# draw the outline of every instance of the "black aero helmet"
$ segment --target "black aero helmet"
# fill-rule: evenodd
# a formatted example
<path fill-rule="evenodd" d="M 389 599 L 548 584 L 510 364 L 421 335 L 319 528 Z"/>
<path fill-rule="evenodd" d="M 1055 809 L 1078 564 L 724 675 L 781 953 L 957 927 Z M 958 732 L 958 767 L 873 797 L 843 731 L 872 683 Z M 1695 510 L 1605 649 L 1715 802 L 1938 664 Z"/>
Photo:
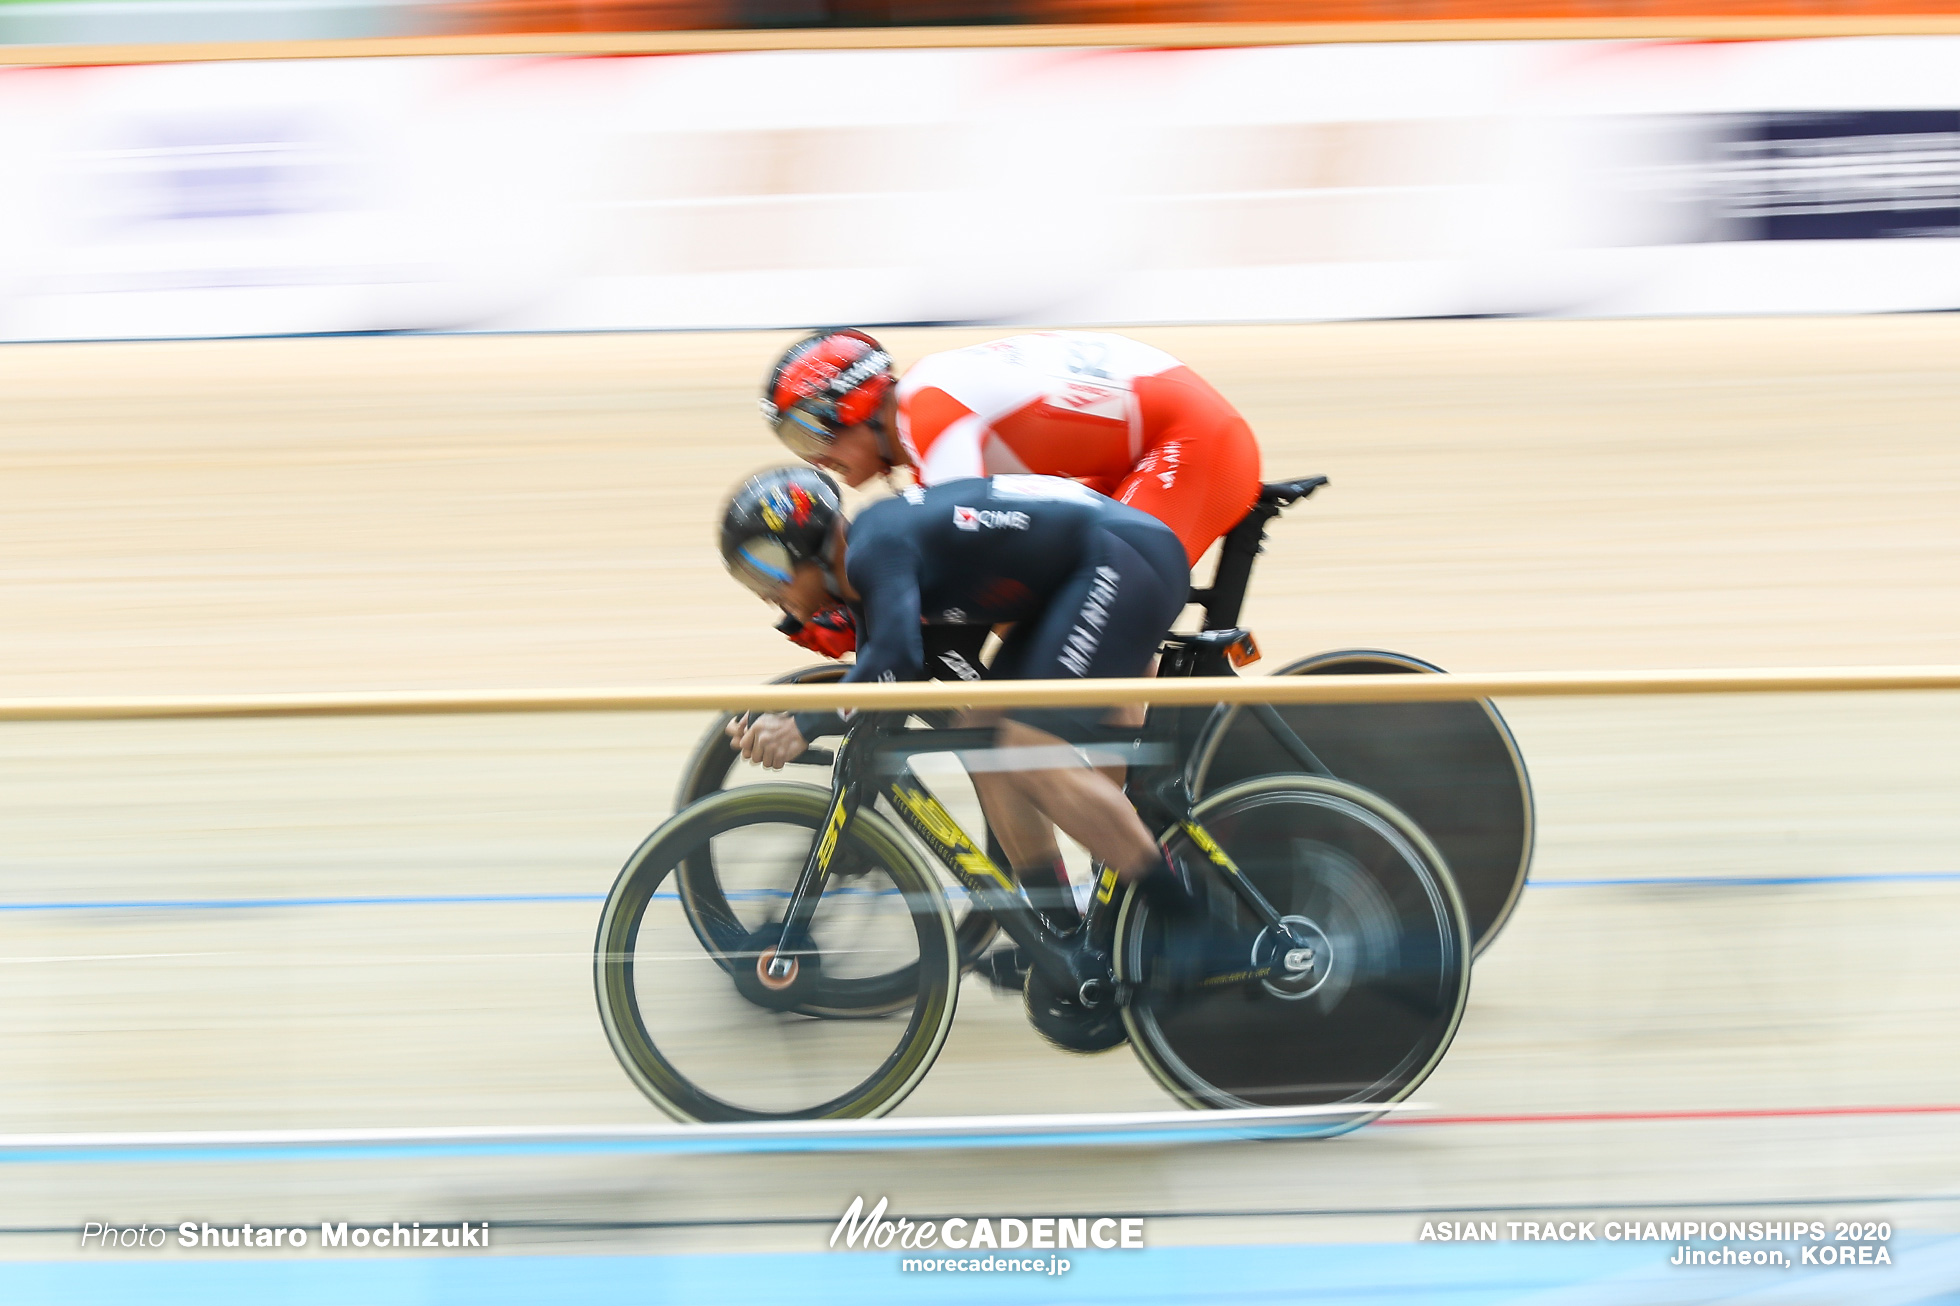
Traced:
<path fill-rule="evenodd" d="M 719 548 L 726 566 L 744 585 L 765 598 L 772 598 L 793 579 L 796 564 L 816 560 L 829 576 L 833 545 L 844 521 L 839 488 L 830 477 L 806 465 L 771 469 L 747 479 L 727 500 L 721 518 Z"/>

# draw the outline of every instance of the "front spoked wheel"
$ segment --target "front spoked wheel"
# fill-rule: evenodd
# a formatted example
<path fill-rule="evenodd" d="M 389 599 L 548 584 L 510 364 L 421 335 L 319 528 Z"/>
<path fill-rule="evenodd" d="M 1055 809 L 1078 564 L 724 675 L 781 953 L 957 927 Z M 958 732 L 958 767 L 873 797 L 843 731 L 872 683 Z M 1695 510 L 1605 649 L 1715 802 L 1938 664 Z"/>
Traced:
<path fill-rule="evenodd" d="M 1123 1014 L 1134 1048 L 1152 1074 L 1186 1105 L 1202 1108 L 1354 1106 L 1354 1113 L 1329 1116 L 1326 1134 L 1358 1127 L 1413 1091 L 1441 1061 L 1467 1004 L 1470 955 L 1463 907 L 1440 856 L 1415 824 L 1378 797 L 1347 784 L 1310 777 L 1272 776 L 1232 786 L 1199 803 L 1195 817 L 1292 928 L 1290 937 L 1262 927 L 1219 875 L 1207 875 L 1208 918 L 1167 928 L 1135 893 L 1128 898 L 1118 923 L 1116 973 L 1132 994 Z M 1169 845 L 1194 870 L 1210 863 L 1180 832 Z"/>
<path fill-rule="evenodd" d="M 809 942 L 786 977 L 769 966 L 790 893 L 829 810 L 830 794 L 808 785 L 748 785 L 694 805 L 657 830 L 628 860 L 604 906 L 595 947 L 595 981 L 600 1015 L 615 1052 L 633 1082 L 670 1116 L 696 1122 L 879 1116 L 901 1101 L 930 1067 L 951 1024 L 959 974 L 953 926 L 943 894 L 901 836 L 875 813 L 859 810 L 845 831 L 811 921 Z M 720 948 L 704 947 L 685 901 L 682 867 L 710 859 L 724 878 L 718 889 L 727 912 L 713 924 Z"/>

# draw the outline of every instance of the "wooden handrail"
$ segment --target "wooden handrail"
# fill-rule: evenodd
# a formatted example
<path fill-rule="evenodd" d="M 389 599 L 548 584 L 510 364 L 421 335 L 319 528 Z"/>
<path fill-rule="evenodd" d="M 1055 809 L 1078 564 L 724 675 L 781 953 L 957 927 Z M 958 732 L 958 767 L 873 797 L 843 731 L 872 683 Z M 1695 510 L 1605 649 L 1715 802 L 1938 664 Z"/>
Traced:
<path fill-rule="evenodd" d="M 0 722 L 271 718 L 601 712 L 699 711 L 912 710 L 1021 705 L 1056 706 L 1136 702 L 1169 705 L 1467 701 L 1486 698 L 1854 692 L 1960 689 L 1960 666 L 1536 672 L 1058 681 L 868 683 L 851 685 L 725 684 L 702 686 L 487 691 L 284 694 L 201 696 L 0 698 Z"/>

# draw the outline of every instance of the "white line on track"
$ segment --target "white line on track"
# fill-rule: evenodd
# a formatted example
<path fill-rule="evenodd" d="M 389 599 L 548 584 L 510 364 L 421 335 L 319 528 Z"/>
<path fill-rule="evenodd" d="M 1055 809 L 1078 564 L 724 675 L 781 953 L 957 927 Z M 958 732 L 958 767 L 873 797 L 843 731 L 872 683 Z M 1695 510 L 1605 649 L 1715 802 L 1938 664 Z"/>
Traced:
<path fill-rule="evenodd" d="M 1187 1134 L 1195 1130 L 1223 1137 L 1242 1132 L 1249 1136 L 1358 1115 L 1428 1110 L 1427 1104 L 1351 1104 L 1275 1109 L 890 1118 L 714 1124 L 531 1126 L 463 1126 L 362 1129 L 302 1129 L 0 1134 L 0 1156 L 47 1151 L 323 1147 L 356 1148 L 391 1145 L 604 1143 L 860 1141 L 870 1146 L 902 1140 L 967 1140 L 1035 1136 Z"/>
<path fill-rule="evenodd" d="M 172 952 L 117 954 L 86 954 L 10 957 L 0 957 L 0 965 L 13 965 L 82 962 L 102 962 L 155 959 L 229 956 L 237 954 L 211 951 L 197 952 Z"/>

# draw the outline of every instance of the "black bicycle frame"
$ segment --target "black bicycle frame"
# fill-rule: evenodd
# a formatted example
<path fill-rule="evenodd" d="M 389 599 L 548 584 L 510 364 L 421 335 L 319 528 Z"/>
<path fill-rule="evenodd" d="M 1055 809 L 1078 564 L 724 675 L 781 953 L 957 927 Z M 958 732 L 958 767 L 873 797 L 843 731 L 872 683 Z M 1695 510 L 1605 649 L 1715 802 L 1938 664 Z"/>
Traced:
<path fill-rule="evenodd" d="M 883 793 L 906 824 L 961 883 L 979 909 L 989 912 L 1047 979 L 1071 993 L 1107 975 L 1076 973 L 1084 954 L 1050 929 L 1042 916 L 1025 900 L 1011 876 L 982 851 L 913 770 L 908 759 L 915 754 L 987 752 L 998 748 L 993 728 L 959 728 L 914 732 L 866 713 L 853 723 L 835 753 L 831 803 L 820 836 L 812 848 L 790 898 L 772 968 L 787 976 L 796 953 L 808 951 L 809 926 L 843 833 L 868 794 Z M 1179 827 L 1260 923 L 1286 937 L 1292 934 L 1278 913 L 1195 817 L 1187 779 L 1182 768 L 1162 764 L 1135 768 L 1130 792 L 1141 817 L 1155 828 Z M 1085 919 L 1087 937 L 1108 937 L 1098 930 L 1116 906 L 1117 872 L 1106 866 L 1100 870 Z M 1147 726 L 1141 736 L 1113 745 L 1116 749 L 1169 745 Z M 1234 981 L 1259 977 L 1263 970 L 1246 970 L 1228 977 Z"/>
<path fill-rule="evenodd" d="M 1055 934 L 1021 894 L 1012 878 L 978 847 L 903 760 L 913 754 L 993 750 L 997 745 L 991 728 L 933 730 L 915 744 L 902 742 L 904 726 L 866 713 L 853 723 L 836 751 L 810 749 L 800 761 L 834 761 L 831 804 L 825 824 L 792 893 L 771 972 L 785 978 L 804 939 L 842 833 L 879 778 L 866 773 L 893 757 L 900 759 L 881 788 L 907 825 L 1048 978 L 1070 992 L 1092 976 L 1076 975 L 1069 964 L 1081 955 Z M 1236 676 L 1230 653 L 1235 646 L 1251 647 L 1250 635 L 1235 628 L 1256 556 L 1262 551 L 1265 528 L 1280 512 L 1326 484 L 1324 476 L 1265 485 L 1252 509 L 1226 536 L 1211 586 L 1191 593 L 1191 601 L 1205 605 L 1205 632 L 1166 639 L 1158 673 L 1162 677 Z M 1196 819 L 1187 769 L 1158 766 L 1132 770 L 1131 794 L 1141 816 L 1152 830 L 1178 826 L 1262 924 L 1290 938 L 1291 929 Z M 1302 770 L 1330 779 L 1334 775 L 1270 704 L 1252 704 L 1250 710 Z M 1085 919 L 1088 937 L 1103 937 L 1096 928 L 1115 907 L 1116 873 L 1103 866 Z M 1173 743 L 1181 716 L 1175 710 L 1128 742 L 1132 746 Z"/>
<path fill-rule="evenodd" d="M 1245 516 L 1224 536 L 1213 580 L 1207 588 L 1192 590 L 1191 601 L 1204 606 L 1206 629 L 1226 629 L 1237 625 L 1256 557 L 1263 551 L 1265 528 L 1280 512 L 1312 494 L 1327 483 L 1326 477 L 1310 477 L 1288 482 L 1279 482 L 1262 485 L 1260 495 Z"/>

